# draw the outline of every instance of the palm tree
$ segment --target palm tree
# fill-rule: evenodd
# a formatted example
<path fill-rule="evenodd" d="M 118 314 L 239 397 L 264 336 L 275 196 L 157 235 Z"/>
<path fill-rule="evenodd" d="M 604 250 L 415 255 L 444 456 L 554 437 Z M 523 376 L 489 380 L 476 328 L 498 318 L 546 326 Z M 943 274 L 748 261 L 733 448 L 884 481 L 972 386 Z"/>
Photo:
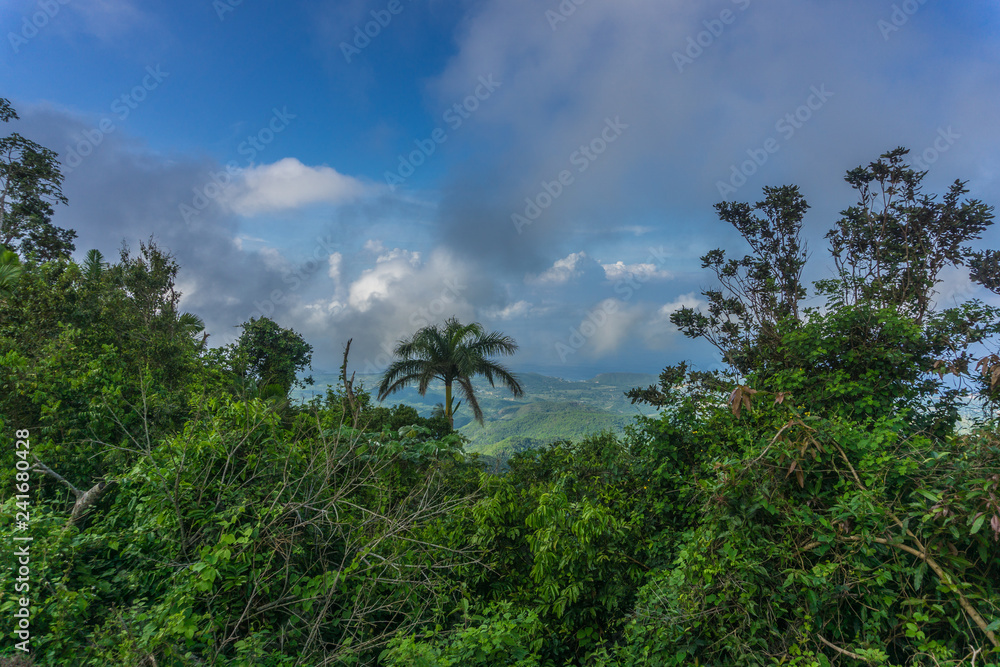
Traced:
<path fill-rule="evenodd" d="M 508 388 L 516 398 L 523 395 L 523 390 L 516 377 L 501 365 L 487 358 L 496 355 L 512 355 L 518 346 L 512 338 L 499 332 L 486 332 L 480 323 L 464 325 L 452 316 L 443 326 L 433 325 L 418 330 L 411 338 L 400 341 L 394 351 L 398 359 L 391 364 L 383 376 L 378 393 L 379 401 L 410 384 L 416 383 L 420 394 L 425 395 L 431 380 L 442 380 L 445 386 L 444 414 L 448 419 L 449 425 L 453 427 L 455 412 L 461 404 L 453 405 L 452 385 L 457 383 L 467 403 L 471 406 L 476 420 L 483 424 L 483 414 L 474 394 L 471 377 L 483 375 L 493 387 L 497 380 Z"/>
<path fill-rule="evenodd" d="M 189 312 L 184 312 L 178 318 L 176 322 L 176 330 L 178 334 L 196 337 L 201 333 L 201 340 L 198 344 L 199 349 L 204 349 L 209 334 L 204 332 L 205 326 L 204 322 L 200 317 Z"/>
<path fill-rule="evenodd" d="M 86 280 L 91 281 L 95 281 L 99 280 L 108 268 L 108 264 L 104 262 L 103 254 L 98 249 L 92 249 L 87 252 L 85 261 L 82 267 L 83 274 Z"/>
<path fill-rule="evenodd" d="M 0 246 L 0 296 L 10 296 L 13 292 L 13 288 L 24 271 L 19 261 L 18 257 L 15 253 Z"/>

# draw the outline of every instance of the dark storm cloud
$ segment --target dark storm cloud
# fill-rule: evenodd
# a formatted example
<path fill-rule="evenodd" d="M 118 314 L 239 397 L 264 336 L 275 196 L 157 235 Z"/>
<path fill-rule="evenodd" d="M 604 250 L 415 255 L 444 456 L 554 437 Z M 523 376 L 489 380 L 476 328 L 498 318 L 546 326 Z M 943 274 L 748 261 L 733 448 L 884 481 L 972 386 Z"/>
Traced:
<path fill-rule="evenodd" d="M 430 91 L 443 103 L 461 97 L 471 79 L 492 72 L 505 86 L 471 119 L 469 132 L 483 148 L 453 173 L 442 208 L 444 242 L 499 267 L 538 268 L 571 251 L 582 249 L 580 234 L 597 232 L 640 216 L 657 227 L 657 241 L 672 242 L 710 233 L 731 244 L 738 240 L 715 220 L 711 205 L 723 198 L 756 201 L 763 186 L 797 182 L 815 207 L 806 229 L 820 234 L 852 200 L 842 174 L 900 144 L 921 152 L 950 126 L 963 138 L 934 166 L 937 172 L 948 166 L 973 179 L 997 159 L 984 154 L 982 144 L 997 146 L 1000 135 L 989 114 L 976 117 L 968 110 L 1000 102 L 996 76 L 959 34 L 945 30 L 929 4 L 886 35 L 879 21 L 892 21 L 893 3 L 762 2 L 745 0 L 692 3 L 584 3 L 563 19 L 554 19 L 534 1 L 487 2 L 468 24 L 457 55 Z M 574 181 L 518 235 L 511 216 L 524 214 L 563 170 L 570 170 Z M 601 131 L 608 118 L 629 125 L 617 142 L 602 146 Z"/>

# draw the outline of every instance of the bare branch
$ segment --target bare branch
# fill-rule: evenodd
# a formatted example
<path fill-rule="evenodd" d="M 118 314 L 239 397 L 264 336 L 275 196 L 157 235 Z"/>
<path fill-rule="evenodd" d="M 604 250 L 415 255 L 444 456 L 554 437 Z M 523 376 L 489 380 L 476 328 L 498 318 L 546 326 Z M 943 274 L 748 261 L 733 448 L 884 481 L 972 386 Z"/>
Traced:
<path fill-rule="evenodd" d="M 85 494 L 67 480 L 40 461 L 36 455 L 33 455 L 36 463 L 32 466 L 32 470 L 40 471 L 49 476 L 66 485 L 73 493 L 78 500 Z"/>

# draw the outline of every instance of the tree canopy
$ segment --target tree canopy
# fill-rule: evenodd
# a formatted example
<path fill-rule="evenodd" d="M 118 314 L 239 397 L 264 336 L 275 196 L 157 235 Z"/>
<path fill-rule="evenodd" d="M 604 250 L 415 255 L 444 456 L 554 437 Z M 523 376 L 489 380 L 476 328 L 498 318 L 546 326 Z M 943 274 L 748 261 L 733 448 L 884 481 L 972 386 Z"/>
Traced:
<path fill-rule="evenodd" d="M 260 388 L 276 386 L 285 397 L 294 384 L 311 384 L 311 378 L 305 378 L 301 383 L 297 378 L 297 373 L 311 366 L 312 348 L 296 331 L 283 328 L 269 318 L 263 317 L 259 319 L 254 318 L 240 325 L 243 331 L 231 352 L 232 365 L 239 375 L 252 381 Z"/>

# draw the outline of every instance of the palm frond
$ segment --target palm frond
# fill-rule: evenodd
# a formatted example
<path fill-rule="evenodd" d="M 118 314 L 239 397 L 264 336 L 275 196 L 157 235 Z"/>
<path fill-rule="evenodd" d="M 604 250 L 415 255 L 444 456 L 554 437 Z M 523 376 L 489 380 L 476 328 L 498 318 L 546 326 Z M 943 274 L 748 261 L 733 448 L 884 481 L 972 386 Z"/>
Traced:
<path fill-rule="evenodd" d="M 392 363 L 383 375 L 378 391 L 378 399 L 382 400 L 411 383 L 419 382 L 421 386 L 421 396 L 426 392 L 426 386 L 430 381 L 426 378 L 427 370 L 425 363 L 418 359 L 402 359 Z"/>
<path fill-rule="evenodd" d="M 205 322 L 198 316 L 189 312 L 185 312 L 179 316 L 177 320 L 178 330 L 182 333 L 189 335 L 196 335 L 205 329 Z"/>
<path fill-rule="evenodd" d="M 23 273 L 23 268 L 16 253 L 9 250 L 3 250 L 0 254 L 0 295 L 11 295 L 14 286 L 20 278 Z"/>
<path fill-rule="evenodd" d="M 484 424 L 484 416 L 482 411 L 475 396 L 473 387 L 471 381 L 468 377 L 460 377 L 457 381 L 467 402 L 472 408 L 475 420 L 481 424 Z"/>
<path fill-rule="evenodd" d="M 96 249 L 92 249 L 87 252 L 83 267 L 83 273 L 86 280 L 96 280 L 102 275 L 107 265 L 104 262 L 102 253 Z"/>
<path fill-rule="evenodd" d="M 519 347 L 512 338 L 499 332 L 492 332 L 479 337 L 469 345 L 469 349 L 483 356 L 507 355 L 508 356 L 514 354 Z"/>
<path fill-rule="evenodd" d="M 491 386 L 496 386 L 497 380 L 510 391 L 516 397 L 521 397 L 525 393 L 516 376 L 508 369 L 500 364 L 484 359 L 480 368 L 478 374 L 482 375 L 490 382 Z"/>

